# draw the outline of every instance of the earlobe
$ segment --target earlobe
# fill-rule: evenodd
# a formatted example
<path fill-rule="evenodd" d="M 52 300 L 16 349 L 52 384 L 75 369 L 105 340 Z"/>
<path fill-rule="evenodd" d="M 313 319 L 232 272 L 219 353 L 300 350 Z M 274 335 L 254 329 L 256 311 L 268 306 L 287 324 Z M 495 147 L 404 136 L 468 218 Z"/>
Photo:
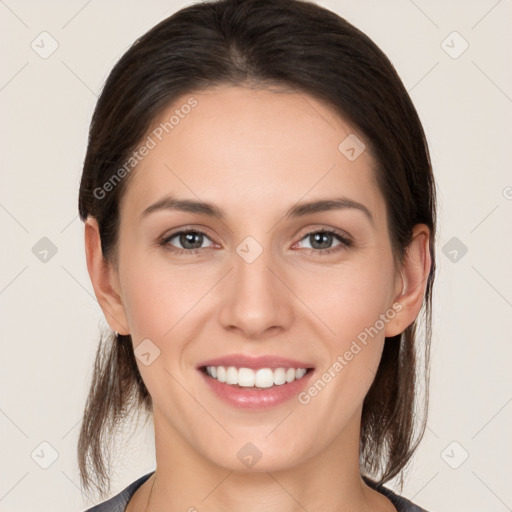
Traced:
<path fill-rule="evenodd" d="M 129 335 L 128 324 L 124 308 L 119 292 L 119 287 L 114 269 L 111 264 L 104 259 L 101 247 L 101 242 L 98 224 L 95 218 L 89 217 L 85 223 L 85 246 L 87 267 L 97 300 L 101 307 L 106 319 L 112 330 L 120 334 Z"/>
<path fill-rule="evenodd" d="M 430 229 L 424 224 L 417 224 L 413 229 L 411 242 L 407 247 L 400 273 L 402 278 L 402 292 L 395 298 L 394 303 L 400 304 L 400 310 L 391 322 L 387 323 L 385 336 L 388 337 L 396 336 L 405 330 L 417 317 L 421 309 L 425 293 L 427 281 L 431 268 L 430 245 Z"/>

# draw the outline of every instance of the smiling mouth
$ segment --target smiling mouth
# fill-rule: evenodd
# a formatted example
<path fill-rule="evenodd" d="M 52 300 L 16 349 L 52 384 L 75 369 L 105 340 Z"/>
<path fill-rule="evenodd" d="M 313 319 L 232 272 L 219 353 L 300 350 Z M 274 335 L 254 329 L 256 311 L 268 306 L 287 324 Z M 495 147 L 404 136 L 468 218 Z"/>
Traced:
<path fill-rule="evenodd" d="M 233 366 L 204 366 L 199 369 L 211 378 L 223 383 L 237 388 L 256 389 L 265 389 L 285 385 L 301 379 L 307 374 L 314 370 L 311 368 L 292 368 L 294 367 L 264 368 L 254 369 L 243 367 L 238 368 Z"/>

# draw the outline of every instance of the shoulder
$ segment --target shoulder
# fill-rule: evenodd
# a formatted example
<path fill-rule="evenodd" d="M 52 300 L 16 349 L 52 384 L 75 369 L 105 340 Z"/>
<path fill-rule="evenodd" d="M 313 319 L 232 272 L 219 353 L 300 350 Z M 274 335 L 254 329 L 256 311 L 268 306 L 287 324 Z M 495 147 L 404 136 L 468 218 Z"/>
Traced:
<path fill-rule="evenodd" d="M 378 485 L 376 482 L 365 476 L 362 476 L 363 480 L 365 481 L 367 485 L 384 495 L 390 500 L 397 510 L 399 512 L 429 512 L 415 504 L 409 500 L 403 497 L 398 495 L 388 488 L 382 485 Z"/>
<path fill-rule="evenodd" d="M 127 504 L 136 491 L 153 473 L 152 471 L 133 482 L 122 491 L 106 501 L 86 510 L 85 512 L 124 512 Z"/>

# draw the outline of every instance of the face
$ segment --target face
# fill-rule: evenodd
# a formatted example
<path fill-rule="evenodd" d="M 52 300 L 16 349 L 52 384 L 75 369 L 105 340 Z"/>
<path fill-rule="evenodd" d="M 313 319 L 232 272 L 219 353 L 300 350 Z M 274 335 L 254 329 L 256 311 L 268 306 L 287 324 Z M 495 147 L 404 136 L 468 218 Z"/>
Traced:
<path fill-rule="evenodd" d="M 362 403 L 377 370 L 386 336 L 396 335 L 397 299 L 402 289 L 400 273 L 395 269 L 388 233 L 385 201 L 375 182 L 375 163 L 367 149 L 354 159 L 361 148 L 352 144 L 354 134 L 364 143 L 364 137 L 326 105 L 306 95 L 226 86 L 182 97 L 157 119 L 150 135 L 152 147 L 138 165 L 122 199 L 117 282 L 125 322 L 134 343 L 140 373 L 152 397 L 155 424 L 175 444 L 186 446 L 196 455 L 218 466 L 244 471 L 243 456 L 261 454 L 257 470 L 287 469 L 348 441 L 357 448 Z M 205 374 L 203 366 L 226 367 L 283 368 L 285 376 L 301 376 L 287 368 L 305 368 L 308 373 L 295 381 L 266 388 L 246 387 L 254 375 L 262 385 L 266 377 L 283 380 L 283 372 L 227 372 L 246 385 L 224 384 Z M 160 208 L 151 206 L 170 196 L 177 201 L 196 201 L 204 208 Z M 336 208 L 300 208 L 307 203 L 340 200 Z M 168 134 L 160 127 L 178 110 Z"/>

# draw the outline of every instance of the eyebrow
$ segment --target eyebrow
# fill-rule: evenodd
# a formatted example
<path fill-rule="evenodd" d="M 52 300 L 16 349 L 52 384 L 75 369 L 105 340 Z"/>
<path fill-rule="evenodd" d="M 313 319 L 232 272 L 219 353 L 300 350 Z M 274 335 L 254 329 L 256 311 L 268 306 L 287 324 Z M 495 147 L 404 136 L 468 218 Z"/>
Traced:
<path fill-rule="evenodd" d="M 206 215 L 219 220 L 224 221 L 226 217 L 224 212 L 218 207 L 212 204 L 201 201 L 186 199 L 179 199 L 171 195 L 167 195 L 146 208 L 140 216 L 140 220 L 155 212 L 166 210 L 173 210 Z M 333 210 L 354 209 L 361 211 L 368 219 L 373 226 L 374 220 L 371 213 L 367 207 L 360 203 L 345 197 L 317 200 L 297 204 L 292 207 L 285 213 L 284 217 L 289 218 L 295 218 L 304 216 Z"/>

